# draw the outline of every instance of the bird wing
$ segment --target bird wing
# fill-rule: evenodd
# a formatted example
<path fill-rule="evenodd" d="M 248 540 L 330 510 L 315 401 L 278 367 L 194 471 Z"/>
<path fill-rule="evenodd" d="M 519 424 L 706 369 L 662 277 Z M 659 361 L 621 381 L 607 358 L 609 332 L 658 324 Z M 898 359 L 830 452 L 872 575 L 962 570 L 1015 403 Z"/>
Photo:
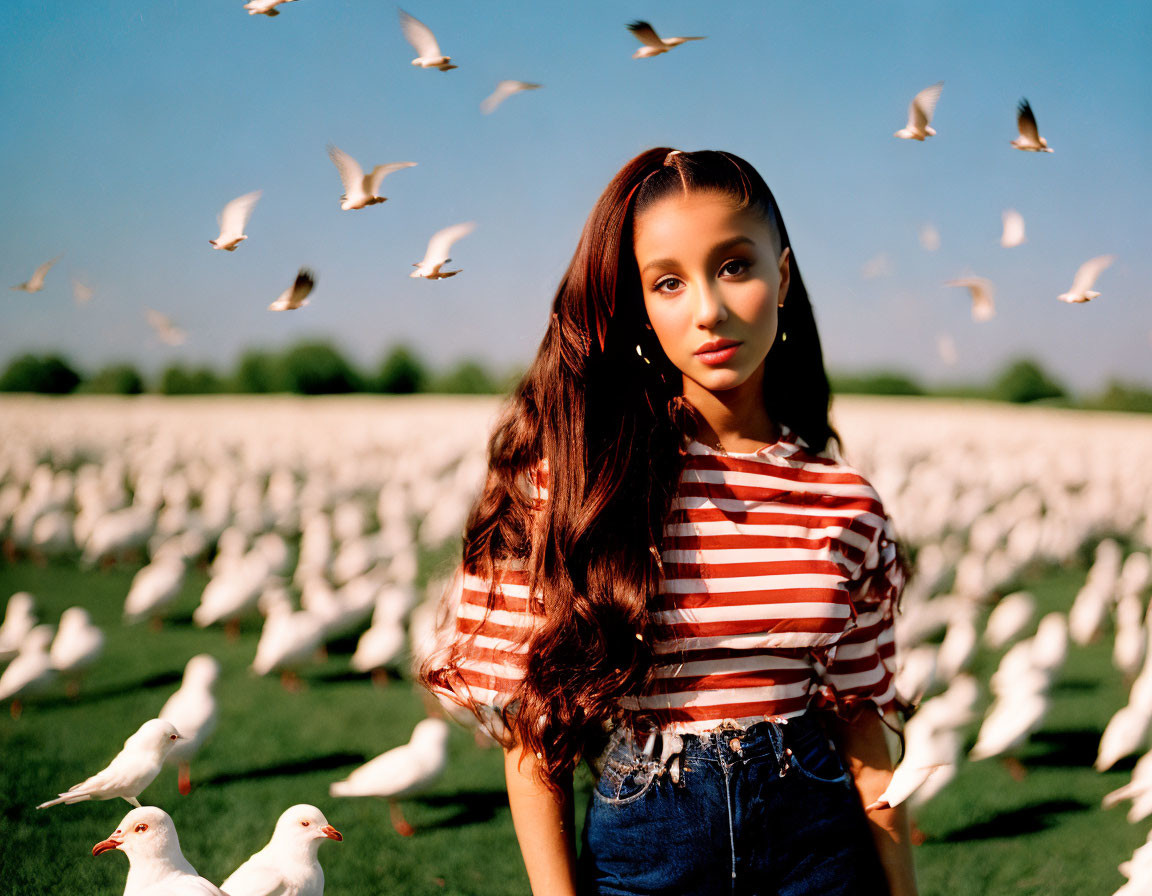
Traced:
<path fill-rule="evenodd" d="M 368 192 L 373 195 L 377 193 L 383 180 L 388 174 L 401 169 L 414 166 L 418 163 L 412 162 L 396 162 L 375 166 L 368 178 Z"/>
<path fill-rule="evenodd" d="M 1074 282 L 1070 291 L 1074 294 L 1090 290 L 1100 273 L 1114 262 L 1115 258 L 1114 254 L 1094 257 L 1083 263 L 1079 268 L 1074 278 Z"/>
<path fill-rule="evenodd" d="M 970 291 L 973 304 L 973 314 L 991 316 L 993 309 L 993 301 L 994 289 L 992 283 L 987 278 L 969 277 L 949 281 L 944 285 L 964 287 Z"/>
<path fill-rule="evenodd" d="M 512 80 L 504 80 L 499 83 L 494 91 L 481 104 L 482 111 L 487 114 L 495 110 L 506 98 L 519 91 L 541 88 L 541 84 Z"/>
<path fill-rule="evenodd" d="M 1027 141 L 1040 145 L 1040 140 L 1036 120 L 1030 105 L 1026 99 L 1022 99 L 1018 106 L 1017 124 L 1020 136 Z"/>
<path fill-rule="evenodd" d="M 333 144 L 329 144 L 328 149 L 329 156 L 337 168 L 343 185 L 346 192 L 362 189 L 364 175 L 361 167 L 356 160 Z"/>
<path fill-rule="evenodd" d="M 659 37 L 651 25 L 647 21 L 638 20 L 630 23 L 627 27 L 630 32 L 645 45 L 662 50 L 667 49 L 665 42 Z"/>
<path fill-rule="evenodd" d="M 918 92 L 910 104 L 908 126 L 920 129 L 924 128 L 929 124 L 942 89 L 943 82 L 938 82 Z"/>
<path fill-rule="evenodd" d="M 444 228 L 433 235 L 428 244 L 425 261 L 429 263 L 443 262 L 448 259 L 451 247 L 456 241 L 471 233 L 475 227 L 475 222 L 465 222 Z"/>
<path fill-rule="evenodd" d="M 231 896 L 284 896 L 287 891 L 287 885 L 279 871 L 267 858 L 258 853 L 244 863 L 221 884 L 221 889 Z"/>
<path fill-rule="evenodd" d="M 235 198 L 226 204 L 219 216 L 219 223 L 222 234 L 230 234 L 241 235 L 256 203 L 262 195 L 261 191 L 257 190 Z"/>
<path fill-rule="evenodd" d="M 432 31 L 422 22 L 401 9 L 399 13 L 400 23 L 405 37 L 421 57 L 435 57 L 443 55 Z"/>
<path fill-rule="evenodd" d="M 291 290 L 291 300 L 293 304 L 297 304 L 301 302 L 309 295 L 313 288 L 315 283 L 315 277 L 312 271 L 305 268 L 301 268 L 298 273 Z"/>
<path fill-rule="evenodd" d="M 57 261 L 62 256 L 58 256 L 37 267 L 29 280 L 27 285 L 37 287 L 41 286 L 46 274 Z"/>

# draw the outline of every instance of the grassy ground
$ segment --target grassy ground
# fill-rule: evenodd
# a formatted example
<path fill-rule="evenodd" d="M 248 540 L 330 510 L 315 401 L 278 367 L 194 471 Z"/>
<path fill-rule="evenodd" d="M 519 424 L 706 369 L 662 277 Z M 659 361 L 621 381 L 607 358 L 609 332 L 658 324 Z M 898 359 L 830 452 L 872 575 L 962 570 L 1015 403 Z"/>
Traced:
<path fill-rule="evenodd" d="M 177 793 L 175 769 L 168 770 L 143 793 L 144 802 L 162 806 L 175 818 L 184 852 L 203 875 L 218 882 L 266 841 L 281 810 L 296 802 L 314 802 L 346 837 L 343 843 L 325 843 L 320 851 L 330 894 L 523 894 L 528 892 L 504 794 L 500 752 L 477 749 L 467 731 L 453 730 L 449 770 L 429 794 L 403 803 L 417 835 L 403 839 L 390 828 L 386 803 L 370 800 L 337 800 L 327 796 L 327 784 L 377 753 L 405 741 L 423 711 L 419 696 L 406 681 L 381 689 L 346 671 L 350 643 L 306 674 L 302 693 L 286 693 L 277 680 L 256 678 L 247 672 L 259 629 L 250 623 L 234 643 L 218 630 L 200 631 L 188 620 L 205 580 L 201 573 L 189 578 L 176 621 L 159 631 L 121 628 L 118 618 L 133 570 L 77 571 L 70 563 L 46 566 L 20 563 L 0 567 L 0 601 L 18 589 L 34 592 L 42 619 L 53 622 L 67 605 L 84 604 L 108 634 L 107 649 L 75 700 L 64 697 L 62 685 L 27 703 L 20 721 L 0 713 L 0 888 L 6 893 L 120 893 L 127 861 L 117 852 L 93 858 L 89 849 L 112 831 L 129 807 L 121 800 L 35 810 L 33 806 L 102 767 L 141 721 L 154 715 L 176 686 L 184 662 L 197 652 L 212 652 L 222 662 L 220 726 L 193 767 L 194 791 L 184 798 Z M 1110 663 L 1110 639 L 1072 650 L 1043 729 L 1020 755 L 1029 774 L 1018 782 L 995 759 L 965 766 L 952 784 L 918 814 L 917 823 L 929 839 L 915 851 L 923 894 L 1109 894 L 1124 881 L 1116 867 L 1144 840 L 1149 824 L 1127 825 L 1124 806 L 1102 812 L 1099 798 L 1127 779 L 1132 761 L 1102 776 L 1091 769 L 1100 731 L 1125 698 L 1126 687 Z M 1046 609 L 1068 609 L 1084 570 L 1046 572 L 1028 583 Z M 985 681 L 999 657 L 984 653 L 975 671 Z M 578 812 L 587 798 L 587 781 L 580 781 Z"/>

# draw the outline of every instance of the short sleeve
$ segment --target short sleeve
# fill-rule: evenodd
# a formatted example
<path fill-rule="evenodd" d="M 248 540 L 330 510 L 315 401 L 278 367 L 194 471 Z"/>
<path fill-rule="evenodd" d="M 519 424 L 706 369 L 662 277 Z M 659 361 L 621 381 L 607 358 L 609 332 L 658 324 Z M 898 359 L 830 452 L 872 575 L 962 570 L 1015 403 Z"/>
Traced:
<path fill-rule="evenodd" d="M 850 581 L 849 588 L 854 625 L 849 627 L 842 638 L 825 651 L 821 651 L 823 663 L 818 663 L 819 683 L 817 704 L 832 709 L 842 717 L 853 718 L 863 702 L 871 702 L 882 716 L 895 709 L 896 700 L 895 681 L 895 616 L 905 581 L 904 570 L 899 560 L 891 519 L 882 514 L 882 522 L 875 527 L 857 577 Z"/>

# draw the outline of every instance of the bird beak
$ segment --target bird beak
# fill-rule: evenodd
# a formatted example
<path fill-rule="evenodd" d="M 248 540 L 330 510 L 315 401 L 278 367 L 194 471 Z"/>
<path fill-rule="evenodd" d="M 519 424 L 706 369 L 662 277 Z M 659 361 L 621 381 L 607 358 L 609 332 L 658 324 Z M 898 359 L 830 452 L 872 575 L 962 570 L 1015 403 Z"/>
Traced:
<path fill-rule="evenodd" d="M 109 838 L 99 842 L 93 847 L 92 852 L 93 856 L 97 856 L 106 851 L 119 848 L 123 841 L 110 836 Z"/>
<path fill-rule="evenodd" d="M 329 824 L 320 829 L 320 833 L 330 839 L 337 841 L 342 841 L 343 838 L 339 831 Z"/>

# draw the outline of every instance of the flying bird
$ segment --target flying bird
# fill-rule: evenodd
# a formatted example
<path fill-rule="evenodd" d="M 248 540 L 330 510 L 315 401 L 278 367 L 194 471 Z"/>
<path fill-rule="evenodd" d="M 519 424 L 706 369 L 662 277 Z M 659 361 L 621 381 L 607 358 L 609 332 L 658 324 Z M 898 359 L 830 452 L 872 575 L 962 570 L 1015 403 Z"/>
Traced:
<path fill-rule="evenodd" d="M 1020 150 L 1036 152 L 1054 152 L 1048 145 L 1047 140 L 1039 135 L 1036 120 L 1030 105 L 1026 99 L 1022 99 L 1018 106 L 1017 122 L 1019 137 L 1011 142 L 1012 146 Z"/>
<path fill-rule="evenodd" d="M 914 139 L 922 142 L 926 137 L 935 135 L 937 131 L 929 125 L 942 89 L 942 80 L 922 90 L 915 95 L 909 106 L 907 123 L 904 128 L 894 132 L 894 136 L 904 139 Z"/>
<path fill-rule="evenodd" d="M 1025 232 L 1025 223 L 1021 214 L 1013 209 L 1005 209 L 1002 214 L 1003 228 L 1001 240 L 1001 246 L 1009 248 L 1018 246 L 1026 241 Z"/>
<path fill-rule="evenodd" d="M 280 11 L 274 8 L 284 3 L 295 2 L 295 0 L 251 0 L 242 7 L 249 11 L 249 15 L 256 15 L 260 14 L 272 17 L 280 15 Z"/>
<path fill-rule="evenodd" d="M 328 821 L 317 807 L 306 804 L 300 804 L 291 807 L 280 815 L 269 843 L 237 868 L 220 886 L 230 896 L 322 896 L 324 888 L 324 874 L 317 857 L 319 845 L 327 840 L 342 841 L 343 837 Z"/>
<path fill-rule="evenodd" d="M 978 277 L 965 277 L 949 281 L 944 285 L 968 288 L 972 299 L 972 316 L 975 321 L 982 321 L 990 319 L 995 313 L 993 298 L 994 294 L 994 287 L 991 281 L 986 278 Z"/>
<path fill-rule="evenodd" d="M 539 89 L 543 85 L 517 80 L 502 80 L 498 84 L 494 92 L 482 101 L 481 110 L 486 114 L 493 112 L 505 99 L 518 92 L 535 89 Z"/>
<path fill-rule="evenodd" d="M 106 851 L 118 849 L 127 855 L 130 866 L 123 896 L 227 896 L 212 883 L 198 875 L 195 869 L 183 856 L 174 823 L 169 815 L 161 809 L 151 806 L 134 808 L 124 817 L 115 831 L 109 837 L 93 846 L 92 855 L 97 856 Z"/>
<path fill-rule="evenodd" d="M 41 809 L 63 803 L 70 804 L 90 800 L 106 800 L 120 797 L 139 808 L 138 796 L 157 776 L 168 754 L 182 737 L 172 723 L 156 718 L 146 722 L 124 742 L 123 748 L 105 769 L 74 786 L 54 799 L 36 806 Z"/>
<path fill-rule="evenodd" d="M 409 276 L 434 280 L 446 278 L 461 273 L 460 269 L 452 271 L 441 271 L 442 266 L 450 261 L 449 253 L 453 244 L 458 240 L 471 233 L 475 227 L 475 222 L 465 222 L 444 228 L 433 235 L 429 242 L 423 260 L 413 265 L 416 269 Z"/>
<path fill-rule="evenodd" d="M 308 304 L 308 297 L 315 285 L 315 274 L 311 270 L 301 267 L 292 286 L 287 289 L 274 301 L 268 306 L 268 310 L 277 311 L 295 310 Z"/>
<path fill-rule="evenodd" d="M 405 38 L 419 54 L 410 64 L 424 68 L 436 68 L 443 72 L 459 67 L 450 63 L 451 57 L 443 54 L 432 31 L 422 22 L 401 9 L 399 13 L 400 21 Z"/>
<path fill-rule="evenodd" d="M 1100 293 L 1091 289 L 1100 273 L 1112 264 L 1115 259 L 1114 255 L 1096 256 L 1083 263 L 1076 272 L 1073 284 L 1067 292 L 1057 296 L 1060 300 L 1069 303 L 1082 303 L 1098 297 Z"/>
<path fill-rule="evenodd" d="M 243 232 L 254 207 L 261 196 L 261 191 L 257 190 L 238 197 L 228 202 L 218 216 L 220 235 L 214 240 L 208 240 L 215 249 L 234 251 L 242 241 L 247 239 L 247 235 Z"/>
<path fill-rule="evenodd" d="M 918 237 L 922 248 L 927 251 L 936 251 L 940 248 L 941 240 L 939 232 L 935 226 L 930 222 L 926 222 L 920 227 Z"/>
<path fill-rule="evenodd" d="M 415 166 L 416 162 L 402 162 L 390 163 L 374 167 L 369 175 L 365 176 L 361 167 L 357 161 L 331 143 L 328 147 L 328 154 L 338 170 L 345 192 L 341 198 L 341 210 L 361 209 L 367 206 L 385 202 L 387 198 L 376 195 L 385 176 L 393 172 L 405 168 Z"/>
<path fill-rule="evenodd" d="M 186 339 L 186 332 L 174 324 L 171 318 L 160 312 L 146 308 L 147 320 L 159 339 L 166 345 L 175 346 L 181 345 Z"/>
<path fill-rule="evenodd" d="M 52 266 L 57 263 L 61 255 L 51 260 L 42 264 L 36 268 L 32 276 L 25 282 L 11 288 L 31 293 L 40 291 L 43 287 L 45 276 Z"/>
<path fill-rule="evenodd" d="M 73 278 L 71 282 L 73 295 L 74 299 L 77 304 L 83 305 L 90 301 L 94 294 L 93 288 L 77 278 Z"/>
<path fill-rule="evenodd" d="M 660 38 L 649 23 L 640 19 L 629 24 L 627 28 L 644 45 L 633 53 L 632 58 L 636 59 L 652 57 L 667 52 L 672 48 L 689 41 L 706 39 L 702 37 L 678 37 Z"/>

